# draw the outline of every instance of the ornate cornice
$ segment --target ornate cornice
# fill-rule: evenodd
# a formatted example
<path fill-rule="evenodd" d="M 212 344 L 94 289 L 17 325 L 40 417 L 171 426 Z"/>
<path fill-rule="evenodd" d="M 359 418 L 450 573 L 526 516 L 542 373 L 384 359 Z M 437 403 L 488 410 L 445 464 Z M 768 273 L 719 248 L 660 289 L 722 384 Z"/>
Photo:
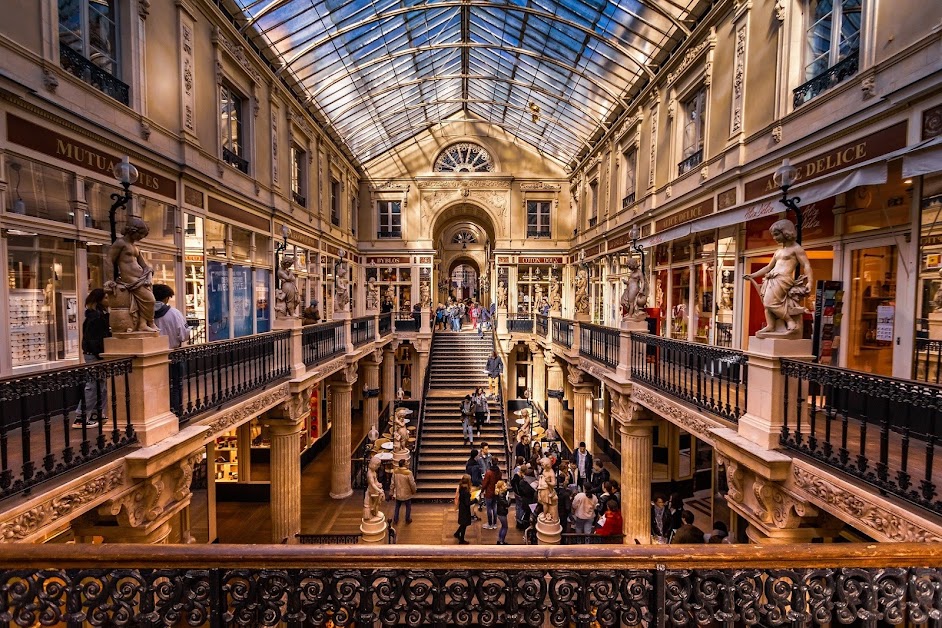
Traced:
<path fill-rule="evenodd" d="M 871 500 L 868 495 L 844 486 L 833 479 L 820 474 L 815 470 L 796 460 L 792 470 L 795 488 L 807 495 L 810 500 L 831 511 L 840 518 L 882 540 L 900 542 L 942 542 L 942 535 L 936 530 L 931 530 L 923 526 L 916 517 L 909 518 L 902 512 L 892 510 Z"/>
<path fill-rule="evenodd" d="M 675 82 L 691 65 L 695 63 L 702 54 L 716 45 L 716 36 L 715 32 L 711 32 L 704 40 L 697 45 L 688 49 L 677 67 L 673 71 L 668 74 L 667 84 L 669 85 Z"/>
<path fill-rule="evenodd" d="M 411 186 L 406 183 L 398 183 L 391 181 L 387 181 L 379 184 L 370 186 L 369 188 L 371 192 L 397 191 L 404 192 L 408 192 Z"/>
<path fill-rule="evenodd" d="M 485 189 L 489 188 L 504 189 L 509 189 L 511 184 L 511 180 L 491 179 L 476 179 L 423 180 L 417 182 L 418 189 Z"/>
<path fill-rule="evenodd" d="M 718 422 L 711 422 L 700 415 L 668 400 L 661 396 L 635 383 L 632 389 L 631 398 L 669 421 L 691 433 L 697 438 L 713 446 L 715 438 L 709 430 L 719 427 L 724 427 Z"/>
<path fill-rule="evenodd" d="M 111 492 L 123 486 L 126 476 L 126 469 L 123 464 L 89 478 L 84 482 L 58 494 L 51 490 L 47 500 L 0 523 L 0 542 L 5 543 L 21 542 L 38 533 L 44 528 L 56 525 L 78 514 L 87 507 L 93 506 L 96 501 L 105 497 Z"/>
<path fill-rule="evenodd" d="M 254 66 L 244 47 L 234 43 L 225 36 L 221 31 L 218 26 L 214 26 L 212 33 L 212 42 L 220 44 L 221 49 L 227 52 L 249 76 L 253 80 L 256 85 L 261 84 L 262 80 L 260 72 Z"/>
<path fill-rule="evenodd" d="M 205 434 L 207 442 L 216 438 L 233 427 L 259 415 L 290 397 L 289 383 L 285 382 L 277 387 L 267 391 L 243 403 L 223 411 L 213 416 L 205 425 L 209 427 L 209 431 Z"/>

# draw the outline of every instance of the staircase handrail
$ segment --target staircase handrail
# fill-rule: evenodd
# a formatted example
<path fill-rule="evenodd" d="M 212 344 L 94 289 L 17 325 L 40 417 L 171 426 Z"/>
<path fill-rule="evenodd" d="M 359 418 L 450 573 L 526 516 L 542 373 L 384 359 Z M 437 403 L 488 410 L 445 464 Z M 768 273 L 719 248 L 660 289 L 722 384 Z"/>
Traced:
<path fill-rule="evenodd" d="M 411 467 L 413 475 L 417 477 L 419 453 L 425 416 L 428 406 L 425 402 L 428 397 L 432 356 L 432 352 L 434 345 L 437 329 L 436 331 L 434 323 L 431 327 L 431 340 L 429 346 L 429 353 L 423 378 L 422 397 L 421 396 L 422 405 L 421 410 L 416 418 L 417 422 L 415 436 L 416 439 L 411 459 Z"/>

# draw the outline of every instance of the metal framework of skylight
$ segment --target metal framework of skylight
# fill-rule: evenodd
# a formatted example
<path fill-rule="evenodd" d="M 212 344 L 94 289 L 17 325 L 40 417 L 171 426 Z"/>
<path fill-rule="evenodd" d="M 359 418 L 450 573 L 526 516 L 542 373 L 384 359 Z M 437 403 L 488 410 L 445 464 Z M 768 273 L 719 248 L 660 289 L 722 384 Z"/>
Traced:
<path fill-rule="evenodd" d="M 693 13 L 705 0 L 234 0 L 245 16 L 244 31 L 260 45 L 269 47 L 281 62 L 281 72 L 299 83 L 358 159 L 366 161 L 415 134 L 447 120 L 462 110 L 496 125 L 544 153 L 564 162 L 576 156 L 616 110 L 625 106 L 627 94 L 639 80 L 652 77 L 663 51 L 686 37 Z"/>

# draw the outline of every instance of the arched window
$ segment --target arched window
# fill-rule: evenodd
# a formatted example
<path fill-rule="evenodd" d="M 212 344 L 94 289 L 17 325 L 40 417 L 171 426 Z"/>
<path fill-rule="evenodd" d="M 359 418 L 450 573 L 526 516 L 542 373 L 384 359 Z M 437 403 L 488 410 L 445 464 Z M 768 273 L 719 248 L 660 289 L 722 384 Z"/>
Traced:
<path fill-rule="evenodd" d="M 457 173 L 474 172 L 493 172 L 493 164 L 489 153 L 479 145 L 468 143 L 459 143 L 449 147 L 440 154 L 436 160 L 433 168 L 434 172 L 453 172 Z"/>

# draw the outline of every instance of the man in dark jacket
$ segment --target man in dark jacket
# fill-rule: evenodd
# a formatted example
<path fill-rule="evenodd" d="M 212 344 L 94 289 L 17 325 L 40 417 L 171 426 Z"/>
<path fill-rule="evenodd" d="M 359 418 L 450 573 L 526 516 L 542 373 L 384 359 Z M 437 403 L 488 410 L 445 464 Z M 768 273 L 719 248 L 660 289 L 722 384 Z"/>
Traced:
<path fill-rule="evenodd" d="M 604 466 L 601 460 L 597 459 L 593 461 L 591 474 L 589 479 L 591 486 L 592 493 L 601 498 L 603 491 L 603 485 L 610 480 L 610 473 Z"/>
<path fill-rule="evenodd" d="M 683 523 L 680 528 L 676 530 L 671 539 L 669 544 L 700 544 L 704 543 L 704 532 L 698 527 L 694 525 L 694 516 L 692 512 L 688 510 L 683 510 L 681 516 Z"/>
<path fill-rule="evenodd" d="M 585 442 L 580 442 L 578 448 L 573 454 L 572 459 L 576 463 L 577 471 L 579 475 L 577 484 L 581 484 L 591 480 L 591 475 L 593 467 L 593 459 L 592 454 L 588 452 Z"/>
<path fill-rule="evenodd" d="M 82 330 L 82 349 L 84 362 L 88 364 L 102 360 L 101 354 L 104 350 L 104 339 L 111 336 L 108 294 L 103 289 L 97 288 L 91 291 L 85 301 L 86 306 Z M 105 396 L 104 380 L 96 377 L 89 377 L 84 387 L 84 394 L 76 410 L 76 417 L 72 425 L 73 428 L 97 426 L 100 416 L 106 412 L 108 406 Z"/>

